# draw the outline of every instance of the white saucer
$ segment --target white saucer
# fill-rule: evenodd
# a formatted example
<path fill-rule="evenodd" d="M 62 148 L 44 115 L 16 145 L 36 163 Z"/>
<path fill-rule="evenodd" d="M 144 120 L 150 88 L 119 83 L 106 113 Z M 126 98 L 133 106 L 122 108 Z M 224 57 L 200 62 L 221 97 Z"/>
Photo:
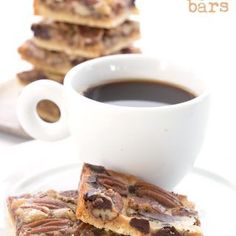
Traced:
<path fill-rule="evenodd" d="M 236 203 L 235 204 L 236 196 L 236 187 L 231 184 L 219 176 L 198 168 L 194 168 L 192 173 L 188 174 L 176 188 L 175 191 L 188 195 L 189 199 L 193 200 L 196 204 L 202 220 L 202 225 L 205 236 L 213 236 L 231 235 L 235 234 L 232 232 L 235 221 Z M 81 163 L 71 163 L 73 164 L 62 165 L 52 169 L 52 168 L 25 178 L 13 186 L 9 186 L 8 193 L 11 194 L 19 194 L 29 192 L 35 192 L 52 188 L 59 190 L 77 189 L 77 188 L 80 175 Z"/>

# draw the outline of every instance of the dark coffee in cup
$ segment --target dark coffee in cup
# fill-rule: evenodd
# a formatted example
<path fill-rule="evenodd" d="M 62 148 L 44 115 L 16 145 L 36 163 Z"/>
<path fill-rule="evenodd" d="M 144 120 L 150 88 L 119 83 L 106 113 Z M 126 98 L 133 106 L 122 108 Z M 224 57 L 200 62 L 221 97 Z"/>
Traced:
<path fill-rule="evenodd" d="M 186 89 L 176 85 L 159 81 L 151 80 L 140 80 L 126 79 L 128 80 L 117 81 L 101 84 L 90 88 L 85 91 L 83 95 L 86 97 L 99 102 L 122 106 L 135 107 L 158 107 L 168 105 L 172 105 L 188 101 L 196 97 L 194 94 Z"/>

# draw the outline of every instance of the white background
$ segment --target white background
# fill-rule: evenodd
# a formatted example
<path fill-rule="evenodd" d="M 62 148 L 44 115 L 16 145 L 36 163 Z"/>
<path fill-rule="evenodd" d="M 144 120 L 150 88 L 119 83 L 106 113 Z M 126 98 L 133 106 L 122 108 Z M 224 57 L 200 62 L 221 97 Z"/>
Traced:
<path fill-rule="evenodd" d="M 212 91 L 212 103 L 208 128 L 205 143 L 197 163 L 205 168 L 219 173 L 236 184 L 236 176 L 235 172 L 236 162 L 236 136 L 236 91 L 236 74 L 235 70 L 236 64 L 236 37 L 235 33 L 236 11 L 236 0 L 228 1 L 230 5 L 230 9 L 228 13 L 188 13 L 188 2 L 185 0 L 139 0 L 143 39 L 142 45 L 145 53 L 152 54 L 163 59 L 168 59 L 194 67 L 208 81 Z M 17 47 L 25 40 L 31 36 L 30 25 L 34 19 L 32 16 L 32 0 L 9 0 L 1 2 L 0 19 L 0 63 L 1 67 L 0 74 L 0 82 L 13 78 L 15 73 L 20 71 L 28 66 L 22 62 L 17 54 Z M 0 133 L 0 146 L 1 152 L 7 146 L 23 141 Z M 208 0 L 203 0 L 202 2 L 208 3 Z M 193 2 L 200 2 L 200 0 L 196 0 Z M 0 155 L 2 160 L 5 158 Z"/>

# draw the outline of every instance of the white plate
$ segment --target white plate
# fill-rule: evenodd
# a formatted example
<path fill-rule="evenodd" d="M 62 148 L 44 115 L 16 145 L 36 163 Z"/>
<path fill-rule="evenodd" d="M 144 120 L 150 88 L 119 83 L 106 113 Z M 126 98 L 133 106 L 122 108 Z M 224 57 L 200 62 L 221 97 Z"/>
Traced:
<path fill-rule="evenodd" d="M 199 211 L 205 236 L 212 236 L 233 235 L 232 231 L 235 221 L 235 217 L 236 207 L 235 203 L 236 197 L 236 187 L 231 184 L 219 176 L 206 171 L 199 168 L 195 168 L 192 173 L 188 174 L 176 188 L 175 191 L 188 195 L 190 199 L 196 203 Z M 11 194 L 20 194 L 28 192 L 35 192 L 52 188 L 59 190 L 73 189 L 77 188 L 80 175 L 81 165 L 80 163 L 74 163 L 70 164 L 64 165 L 35 174 L 22 180 L 15 185 L 10 187 L 7 191 Z M 0 230 L 1 235 L 3 235 Z"/>

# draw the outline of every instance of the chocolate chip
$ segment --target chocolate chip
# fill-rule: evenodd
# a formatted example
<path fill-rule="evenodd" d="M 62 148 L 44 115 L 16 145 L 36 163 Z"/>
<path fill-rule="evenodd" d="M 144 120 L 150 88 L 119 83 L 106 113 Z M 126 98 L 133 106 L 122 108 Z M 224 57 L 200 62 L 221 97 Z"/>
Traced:
<path fill-rule="evenodd" d="M 111 200 L 108 199 L 108 198 L 100 196 L 97 196 L 96 200 L 95 201 L 94 200 L 92 204 L 94 208 L 99 209 L 112 209 L 112 204 Z"/>
<path fill-rule="evenodd" d="M 128 189 L 129 193 L 134 194 L 135 194 L 136 189 L 135 186 L 131 185 L 128 187 Z"/>
<path fill-rule="evenodd" d="M 84 200 L 87 201 L 94 201 L 96 199 L 97 195 L 97 191 L 95 190 L 89 190 L 88 192 L 84 194 Z"/>
<path fill-rule="evenodd" d="M 150 231 L 150 226 L 149 221 L 145 220 L 146 219 L 132 218 L 129 223 L 131 226 L 135 228 L 139 231 L 145 234 L 148 234 Z"/>
<path fill-rule="evenodd" d="M 31 29 L 33 32 L 35 37 L 37 37 L 45 39 L 49 39 L 51 38 L 48 28 L 45 26 L 37 24 L 33 24 L 31 27 Z"/>
<path fill-rule="evenodd" d="M 181 236 L 181 234 L 174 228 L 176 227 L 165 226 L 167 227 L 164 227 L 157 232 L 152 234 L 152 236 Z"/>
<path fill-rule="evenodd" d="M 132 53 L 132 49 L 130 48 L 125 48 L 121 49 L 120 53 L 121 51 L 121 54 L 127 54 Z"/>
<path fill-rule="evenodd" d="M 86 201 L 88 201 L 92 202 L 92 206 L 97 209 L 112 209 L 112 203 L 110 198 L 109 197 L 105 197 L 100 195 L 99 194 L 96 190 L 92 190 L 88 191 L 84 196 L 84 200 Z"/>

